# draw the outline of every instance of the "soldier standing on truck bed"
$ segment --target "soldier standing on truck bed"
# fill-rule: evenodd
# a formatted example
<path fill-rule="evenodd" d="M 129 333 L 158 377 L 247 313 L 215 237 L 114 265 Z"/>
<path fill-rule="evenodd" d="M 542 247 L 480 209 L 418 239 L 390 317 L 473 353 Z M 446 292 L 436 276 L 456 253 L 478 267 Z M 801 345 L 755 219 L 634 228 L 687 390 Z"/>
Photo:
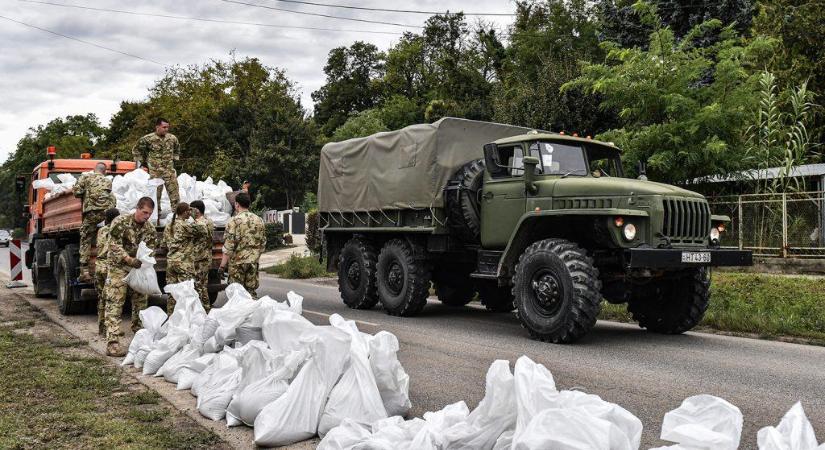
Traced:
<path fill-rule="evenodd" d="M 179 141 L 173 134 L 169 133 L 169 122 L 162 118 L 158 118 L 155 125 L 155 131 L 140 138 L 132 151 L 134 160 L 139 166 L 146 166 L 151 177 L 163 179 L 172 207 L 180 202 L 179 190 L 174 162 L 179 159 L 180 151 Z M 157 206 L 160 213 L 161 198 L 164 187 L 159 186 L 157 192 Z M 158 213 L 158 222 L 161 216 Z"/>
<path fill-rule="evenodd" d="M 97 252 L 95 266 L 95 287 L 98 298 L 97 308 L 98 316 L 99 335 L 105 336 L 105 300 L 104 289 L 107 276 L 110 225 L 113 220 L 119 216 L 119 210 L 115 208 L 111 208 L 105 211 L 105 225 L 98 230 L 96 241 L 96 248 Z"/>
<path fill-rule="evenodd" d="M 195 221 L 189 222 L 191 208 L 187 202 L 181 202 L 176 205 L 174 215 L 171 221 L 165 228 L 163 234 L 163 245 L 168 249 L 167 256 L 166 284 L 178 283 L 190 279 L 197 284 L 197 275 L 195 262 L 199 255 L 198 245 L 208 233 L 205 223 Z M 174 297 L 170 296 L 167 301 L 167 313 L 171 315 L 176 303 Z"/>
<path fill-rule="evenodd" d="M 104 220 L 104 212 L 115 205 L 115 198 L 111 192 L 112 182 L 105 176 L 106 165 L 101 162 L 96 165 L 93 173 L 82 175 L 73 188 L 73 195 L 82 199 L 82 223 L 80 229 L 80 280 L 87 283 L 92 281 L 89 269 L 92 239 L 97 231 L 97 225 Z"/>
<path fill-rule="evenodd" d="M 131 328 L 133 332 L 141 328 L 138 312 L 147 307 L 147 296 L 136 292 L 130 288 L 124 279 L 131 268 L 139 268 L 142 264 L 135 256 L 141 240 L 151 249 L 156 249 L 157 233 L 149 221 L 156 204 L 151 197 L 143 197 L 138 201 L 136 211 L 132 214 L 120 216 L 113 221 L 109 229 L 108 271 L 104 294 L 106 298 L 106 311 L 105 315 L 107 348 L 107 355 L 120 357 L 126 354 L 126 348 L 120 346 L 119 339 L 120 333 L 120 320 L 123 306 L 127 296 L 131 302 Z"/>
<path fill-rule="evenodd" d="M 257 298 L 256 290 L 259 285 L 259 277 L 258 268 L 259 258 L 265 247 L 266 240 L 264 223 L 260 217 L 248 211 L 250 204 L 250 198 L 248 193 L 242 192 L 235 196 L 235 207 L 236 215 L 232 217 L 226 225 L 222 259 L 220 268 L 223 272 L 228 266 L 229 283 L 238 282 L 254 297 Z"/>
<path fill-rule="evenodd" d="M 207 287 L 208 281 L 208 274 L 212 264 L 213 254 L 213 244 L 214 224 L 210 219 L 205 216 L 205 203 L 199 199 L 190 203 L 195 220 L 204 224 L 207 228 L 207 235 L 197 245 L 198 255 L 195 261 L 195 268 L 197 273 L 196 288 L 205 310 L 208 312 L 211 307 L 209 299 Z"/>

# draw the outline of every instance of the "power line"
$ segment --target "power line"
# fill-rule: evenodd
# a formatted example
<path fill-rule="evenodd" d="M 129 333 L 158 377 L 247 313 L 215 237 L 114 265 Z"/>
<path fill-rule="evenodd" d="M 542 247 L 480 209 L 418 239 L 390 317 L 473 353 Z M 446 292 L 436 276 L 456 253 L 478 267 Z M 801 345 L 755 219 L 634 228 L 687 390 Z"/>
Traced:
<path fill-rule="evenodd" d="M 368 11 L 400 13 L 433 15 L 456 14 L 443 11 L 406 10 L 398 9 L 378 8 L 331 4 L 306 1 L 296 0 L 273 0 L 279 2 L 299 4 L 337 8 Z M 489 13 L 467 12 L 460 12 L 466 16 L 515 16 L 515 13 Z"/>
<path fill-rule="evenodd" d="M 86 10 L 124 14 L 138 16 L 168 18 L 166 19 L 187 20 L 238 25 L 244 25 L 290 29 L 294 29 L 318 31 L 343 32 L 379 34 L 400 35 L 404 33 L 385 31 L 358 30 L 326 28 L 318 27 L 281 25 L 262 23 L 237 21 L 174 15 L 151 13 L 92 7 L 83 5 L 61 4 L 43 1 L 31 0 L 17 0 L 20 2 Z"/>
<path fill-rule="evenodd" d="M 320 13 L 313 13 L 301 11 L 297 11 L 288 9 L 258 4 L 249 3 L 235 0 L 220 0 L 224 2 L 272 10 L 286 12 L 302 15 L 306 15 L 320 17 L 351 21 L 366 23 L 378 24 L 412 28 L 424 28 L 421 26 L 401 23 L 371 20 L 346 17 Z"/>
<path fill-rule="evenodd" d="M 118 50 L 68 35 L 40 27 L 4 16 L 0 15 L 0 19 L 4 19 L 13 22 L 48 33 L 71 40 L 119 54 L 155 64 L 164 67 L 171 67 L 166 64 L 154 60 Z"/>

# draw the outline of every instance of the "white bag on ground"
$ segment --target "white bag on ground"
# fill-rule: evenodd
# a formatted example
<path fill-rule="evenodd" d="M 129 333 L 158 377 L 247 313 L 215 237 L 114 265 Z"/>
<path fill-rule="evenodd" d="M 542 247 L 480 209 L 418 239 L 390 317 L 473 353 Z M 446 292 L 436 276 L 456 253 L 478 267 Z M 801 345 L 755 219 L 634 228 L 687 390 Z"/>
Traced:
<path fill-rule="evenodd" d="M 138 312 L 143 328 L 137 331 L 130 343 L 128 352 L 121 365 L 123 366 L 133 364 L 135 359 L 135 355 L 142 346 L 148 346 L 161 337 L 162 328 L 168 317 L 166 313 L 160 308 L 156 306 L 152 306 Z"/>
<path fill-rule="evenodd" d="M 259 306 L 247 291 L 239 283 L 232 283 L 226 289 L 227 301 L 222 307 L 213 309 L 209 312 L 208 317 L 217 320 L 219 325 L 215 333 L 215 343 L 219 348 L 235 339 L 236 328 L 242 324 Z"/>
<path fill-rule="evenodd" d="M 825 443 L 821 447 L 817 447 L 817 441 L 814 430 L 808 419 L 800 402 L 796 402 L 791 408 L 783 417 L 777 427 L 769 426 L 763 428 L 758 431 L 757 442 L 759 450 L 814 450 L 819 448 L 825 450 Z"/>
<path fill-rule="evenodd" d="M 178 373 L 178 382 L 176 388 L 178 390 L 182 390 L 191 389 L 195 380 L 212 362 L 217 355 L 214 353 L 208 353 L 184 365 Z"/>
<path fill-rule="evenodd" d="M 156 262 L 155 258 L 151 256 L 152 250 L 148 248 L 145 242 L 141 241 L 137 250 L 136 257 L 142 263 L 140 268 L 132 268 L 124 279 L 133 290 L 142 294 L 153 295 L 157 295 L 161 294 L 154 266 Z"/>
<path fill-rule="evenodd" d="M 326 434 L 315 450 L 348 450 L 353 449 L 357 446 L 370 438 L 372 434 L 367 427 L 353 420 L 347 418 L 342 421 L 340 425 L 336 427 Z M 370 449 L 375 447 L 366 447 Z"/>
<path fill-rule="evenodd" d="M 400 416 L 393 416 L 388 418 L 379 420 L 372 424 L 372 436 L 360 448 L 370 449 L 391 450 L 407 450 L 418 432 L 427 424 L 424 420 L 417 418 L 406 421 Z"/>
<path fill-rule="evenodd" d="M 276 400 L 285 393 L 302 364 L 306 361 L 309 354 L 307 349 L 301 349 L 278 357 L 283 360 L 273 372 L 239 390 L 227 409 L 227 414 L 231 415 L 248 426 L 253 426 L 256 418 L 263 408 Z"/>
<path fill-rule="evenodd" d="M 167 360 L 156 373 L 155 376 L 163 376 L 167 382 L 169 382 L 177 384 L 179 371 L 184 368 L 187 364 L 201 356 L 201 353 L 197 346 L 191 344 L 187 344 L 178 352 Z"/>
<path fill-rule="evenodd" d="M 309 347 L 311 355 L 285 393 L 262 410 L 254 422 L 254 435 L 256 444 L 262 446 L 272 446 L 287 445 L 310 438 L 317 433 L 318 423 L 326 400 L 335 383 L 341 375 L 349 358 L 350 336 L 338 329 L 324 326 L 312 329 L 304 333 L 300 339 L 302 344 Z"/>
<path fill-rule="evenodd" d="M 210 364 L 204 369 L 200 373 L 193 382 L 190 391 L 192 395 L 198 397 L 203 386 L 208 383 L 211 378 L 217 371 L 231 367 L 237 368 L 239 365 L 237 354 L 231 351 L 232 349 L 226 348 L 221 352 L 219 353 L 212 359 Z"/>
<path fill-rule="evenodd" d="M 516 415 L 516 407 L 514 377 L 510 370 L 509 361 L 503 360 L 497 360 L 492 363 L 486 375 L 485 396 L 478 405 L 469 415 L 467 420 L 456 424 L 444 431 L 444 438 L 445 448 L 456 449 L 492 449 L 500 435 L 506 431 L 515 427 Z"/>
<path fill-rule="evenodd" d="M 331 392 L 318 426 L 318 434 L 322 437 L 330 430 L 348 418 L 365 426 L 388 416 L 368 361 L 368 344 L 357 328 L 354 321 L 346 321 L 339 314 L 334 314 L 329 318 L 331 325 L 349 334 L 351 338 L 350 357 L 350 362 L 349 366 Z"/>
<path fill-rule="evenodd" d="M 166 361 L 179 351 L 182 347 L 188 343 L 189 338 L 187 334 L 181 330 L 177 329 L 172 329 L 165 337 L 155 343 L 155 348 L 147 355 L 143 364 L 142 373 L 145 375 L 152 375 L 156 373 Z"/>
<path fill-rule="evenodd" d="M 536 415 L 514 440 L 512 446 L 512 450 L 541 450 L 545 449 L 564 450 L 635 450 L 639 447 L 631 447 L 629 441 L 622 431 L 611 422 L 586 413 L 582 408 L 552 408 L 540 412 Z"/>
<path fill-rule="evenodd" d="M 214 421 L 222 420 L 226 414 L 226 410 L 237 387 L 241 380 L 242 372 L 242 367 L 229 365 L 217 369 L 212 375 L 199 389 L 197 404 L 198 411 L 204 416 Z"/>
<path fill-rule="evenodd" d="M 684 400 L 680 407 L 665 414 L 662 426 L 661 439 L 680 444 L 686 448 L 725 450 L 736 450 L 739 446 L 743 422 L 743 416 L 740 409 L 721 398 L 710 395 L 697 395 Z"/>
<path fill-rule="evenodd" d="M 387 414 L 391 416 L 399 415 L 405 417 L 411 408 L 411 403 L 409 397 L 409 377 L 398 360 L 397 355 L 399 345 L 396 336 L 386 331 L 380 331 L 369 341 L 369 362 Z"/>
<path fill-rule="evenodd" d="M 415 436 L 409 448 L 424 450 L 438 450 L 444 448 L 444 431 L 453 426 L 466 420 L 469 414 L 469 409 L 464 401 L 460 401 L 455 403 L 448 405 L 439 411 L 433 412 L 426 412 L 423 417 L 426 423 Z"/>
<path fill-rule="evenodd" d="M 516 439 L 521 432 L 525 428 L 535 415 L 553 405 L 552 398 L 558 394 L 552 374 L 543 365 L 536 363 L 526 356 L 521 356 L 516 362 L 514 369 L 515 394 L 517 405 L 517 420 L 513 438 Z"/>
<path fill-rule="evenodd" d="M 264 321 L 262 327 L 262 333 L 265 341 L 276 354 L 284 353 L 301 347 L 300 338 L 304 332 L 315 330 L 316 326 L 302 316 L 291 311 L 275 309 L 269 312 Z"/>

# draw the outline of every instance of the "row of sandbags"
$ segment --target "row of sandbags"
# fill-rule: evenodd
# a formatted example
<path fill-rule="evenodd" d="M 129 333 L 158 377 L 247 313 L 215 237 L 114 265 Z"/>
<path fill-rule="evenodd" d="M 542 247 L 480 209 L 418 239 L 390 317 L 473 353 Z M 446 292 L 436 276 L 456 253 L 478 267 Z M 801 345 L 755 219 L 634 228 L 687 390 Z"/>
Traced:
<path fill-rule="evenodd" d="M 191 281 L 168 285 L 163 289 L 175 298 L 177 304 L 168 319 L 160 308 L 151 307 L 141 312 L 143 327 L 134 337 L 123 365 L 133 365 L 147 375 L 161 376 L 181 390 L 188 389 L 197 397 L 197 408 L 201 414 L 213 420 L 226 419 L 228 426 L 246 425 L 254 427 L 255 442 L 262 446 L 286 445 L 307 439 L 335 428 L 346 418 L 367 424 L 383 418 L 406 415 L 411 407 L 409 396 L 409 378 L 397 358 L 398 342 L 394 335 L 382 331 L 373 336 L 359 331 L 354 322 L 345 320 L 337 314 L 330 317 L 330 326 L 316 326 L 302 316 L 302 297 L 290 291 L 286 302 L 278 302 L 266 296 L 255 301 L 238 283 L 227 286 L 227 303 L 205 314 Z"/>
<path fill-rule="evenodd" d="M 575 390 L 557 390 L 551 373 L 542 365 L 524 355 L 517 360 L 513 374 L 508 361 L 498 360 L 491 365 L 486 376 L 485 396 L 471 413 L 463 400 L 438 411 L 425 413 L 423 417 L 405 421 L 400 415 L 368 423 L 358 420 L 347 419 L 326 434 L 318 450 L 348 450 L 361 449 L 384 450 L 516 449 L 593 450 L 630 450 L 639 449 L 643 425 L 640 420 L 622 407 L 594 395 Z M 676 409 L 665 414 L 660 438 L 676 444 L 653 450 L 736 450 L 739 446 L 744 417 L 739 409 L 723 399 L 709 395 L 698 395 L 687 399 Z M 762 428 L 758 434 L 759 450 L 825 450 L 825 444 L 818 447 L 814 432 L 801 406 L 798 402 L 783 418 L 778 426 Z"/>

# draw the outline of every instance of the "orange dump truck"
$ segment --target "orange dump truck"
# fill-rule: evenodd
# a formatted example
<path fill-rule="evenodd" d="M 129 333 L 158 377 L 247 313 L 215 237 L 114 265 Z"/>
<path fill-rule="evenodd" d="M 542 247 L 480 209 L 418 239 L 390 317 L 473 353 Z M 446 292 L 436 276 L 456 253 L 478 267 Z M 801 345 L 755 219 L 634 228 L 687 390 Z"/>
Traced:
<path fill-rule="evenodd" d="M 130 161 L 115 161 L 94 159 L 88 154 L 84 154 L 78 159 L 55 159 L 54 147 L 48 149 L 49 159 L 35 166 L 30 177 L 18 178 L 18 186 L 28 186 L 28 200 L 23 209 L 28 218 L 27 229 L 29 247 L 25 253 L 25 264 L 31 270 L 34 292 L 37 297 L 56 296 L 61 314 L 74 314 L 94 312 L 96 305 L 96 293 L 93 284 L 79 282 L 79 256 L 80 228 L 82 216 L 81 199 L 74 197 L 71 192 L 64 192 L 46 199 L 47 190 L 32 188 L 32 181 L 50 178 L 56 183 L 60 182 L 57 175 L 69 173 L 79 178 L 82 173 L 94 170 L 97 163 L 102 162 L 107 165 L 107 175 L 124 174 L 135 169 L 135 163 Z M 217 270 L 221 257 L 224 229 L 216 227 L 213 237 L 213 261 L 209 276 L 209 294 L 212 302 L 223 287 Z M 165 283 L 165 250 L 157 249 L 156 253 L 158 278 L 161 288 Z M 94 249 L 90 267 L 93 274 L 96 249 Z M 158 227 L 158 243 L 162 234 L 162 227 Z"/>

